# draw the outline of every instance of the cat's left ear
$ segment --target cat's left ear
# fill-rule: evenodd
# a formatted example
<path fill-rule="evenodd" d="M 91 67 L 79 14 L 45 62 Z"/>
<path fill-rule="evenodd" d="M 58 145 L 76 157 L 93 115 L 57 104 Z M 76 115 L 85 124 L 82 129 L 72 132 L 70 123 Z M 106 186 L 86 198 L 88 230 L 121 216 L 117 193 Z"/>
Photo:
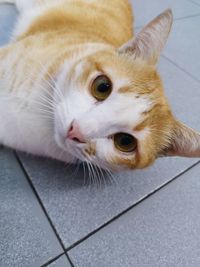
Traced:
<path fill-rule="evenodd" d="M 150 64 L 156 65 L 154 64 L 156 64 L 165 45 L 169 35 L 173 21 L 173 15 L 171 9 L 168 9 L 162 13 L 141 30 L 137 36 L 122 46 L 119 50 L 120 53 L 127 53 L 132 54 L 137 58 L 141 58 L 148 62 Z"/>
<path fill-rule="evenodd" d="M 168 148 L 167 148 L 159 155 L 157 156 L 173 156 L 192 157 L 200 157 L 200 133 L 194 130 L 189 127 L 178 121 L 176 121 L 170 141 Z"/>

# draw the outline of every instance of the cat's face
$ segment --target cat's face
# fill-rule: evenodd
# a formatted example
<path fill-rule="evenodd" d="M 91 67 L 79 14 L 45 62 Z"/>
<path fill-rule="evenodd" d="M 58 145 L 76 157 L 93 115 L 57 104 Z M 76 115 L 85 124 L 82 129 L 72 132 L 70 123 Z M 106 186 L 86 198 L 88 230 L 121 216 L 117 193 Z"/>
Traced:
<path fill-rule="evenodd" d="M 167 140 L 167 136 L 171 126 L 168 122 L 171 118 L 171 114 L 164 96 L 160 79 L 154 67 L 150 66 L 143 61 L 134 59 L 114 51 L 102 51 L 75 63 L 64 80 L 64 84 L 60 84 L 64 98 L 62 102 L 57 106 L 56 121 L 55 126 L 56 138 L 61 147 L 82 161 L 89 160 L 95 164 L 113 169 L 144 167 L 153 162 Z"/>
<path fill-rule="evenodd" d="M 173 117 L 166 99 L 163 92 L 162 83 L 156 69 L 155 64 L 158 58 L 160 52 L 167 38 L 172 18 L 169 10 L 166 14 L 159 17 L 142 31 L 140 35 L 120 49 L 111 48 L 94 52 L 80 60 L 76 60 L 72 61 L 70 67 L 68 61 L 63 67 L 57 81 L 57 97 L 62 94 L 62 98 L 57 102 L 55 110 L 55 125 L 54 129 L 55 139 L 59 146 L 70 153 L 76 158 L 82 161 L 88 161 L 101 167 L 113 170 L 140 168 L 148 166 L 160 155 L 165 153 L 172 154 L 185 154 L 185 149 L 180 141 L 180 151 L 178 151 L 178 144 L 175 140 L 176 132 L 179 139 L 182 133 L 181 128 Z M 158 31 L 158 39 L 156 39 L 156 31 Z"/>

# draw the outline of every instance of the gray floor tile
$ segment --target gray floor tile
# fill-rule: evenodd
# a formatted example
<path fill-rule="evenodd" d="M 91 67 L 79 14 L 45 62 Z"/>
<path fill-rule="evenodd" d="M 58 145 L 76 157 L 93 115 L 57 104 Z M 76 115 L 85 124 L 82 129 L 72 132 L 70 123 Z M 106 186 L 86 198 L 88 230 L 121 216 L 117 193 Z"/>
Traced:
<path fill-rule="evenodd" d="M 21 157 L 27 170 L 55 225 L 66 247 L 71 245 L 100 226 L 161 185 L 175 176 L 195 162 L 195 159 L 162 159 L 157 161 L 155 165 L 147 170 L 121 174 L 115 177 L 117 185 L 110 185 L 103 189 L 87 188 L 83 186 L 83 172 L 81 171 L 75 176 L 70 176 L 69 171 L 63 164 L 51 161 L 28 157 L 22 154 Z M 199 103 L 200 95 L 199 84 L 180 70 L 163 58 L 160 64 L 160 71 L 164 77 L 166 86 L 166 93 L 169 98 L 177 117 L 190 125 L 200 130 L 200 120 L 199 116 L 200 108 Z"/>
<path fill-rule="evenodd" d="M 199 53 L 200 35 L 199 29 L 200 21 L 200 16 L 196 16 L 198 17 L 193 17 L 189 19 L 184 19 L 179 21 L 175 21 L 174 24 L 173 30 L 171 34 L 170 39 L 164 52 L 165 57 L 166 56 L 188 72 L 195 77 L 200 81 L 200 51 Z"/>
<path fill-rule="evenodd" d="M 0 4 L 0 46 L 6 44 L 8 41 L 12 32 L 17 16 L 17 12 L 13 5 L 7 4 Z"/>
<path fill-rule="evenodd" d="M 25 267 L 23 266 L 34 267 L 39 266 L 44 262 L 45 262 L 63 252 L 37 200 L 12 152 L 4 148 L 0 148 L 0 266 L 5 267 Z"/>
<path fill-rule="evenodd" d="M 195 4 L 186 0 L 175 0 L 177 1 L 171 0 L 164 0 L 166 1 L 160 0 L 150 0 L 152 1 L 146 0 L 131 0 L 132 5 L 133 4 L 135 20 L 135 26 L 138 27 L 145 25 L 147 23 L 156 16 L 158 15 L 166 9 L 168 8 L 172 8 L 174 16 L 175 20 L 176 19 L 196 14 L 200 14 L 200 7 L 199 7 Z"/>
<path fill-rule="evenodd" d="M 200 84 L 192 78 L 184 73 L 183 71 L 174 66 L 170 62 L 165 59 L 161 58 L 159 66 L 159 71 L 163 80 L 166 94 L 168 98 L 173 110 L 176 117 L 188 125 L 200 131 L 200 107 L 199 103 L 200 99 L 200 87 L 199 89 Z M 200 75 L 200 68 L 199 73 Z"/>
<path fill-rule="evenodd" d="M 66 256 L 64 254 L 63 256 L 59 258 L 59 259 L 48 265 L 48 267 L 69 267 L 71 266 Z"/>
<path fill-rule="evenodd" d="M 187 173 L 144 201 L 127 213 L 70 251 L 69 254 L 75 266 L 84 267 L 146 267 L 167 267 L 171 266 L 182 267 L 195 267 L 200 266 L 200 234 L 200 203 L 199 199 L 200 185 L 200 166 L 199 165 Z"/>
<path fill-rule="evenodd" d="M 198 5 L 200 5 L 200 0 L 189 0 L 189 1 Z"/>
<path fill-rule="evenodd" d="M 66 247 L 71 245 L 90 233 L 127 208 L 149 193 L 153 191 L 158 187 L 191 165 L 195 160 L 185 159 L 171 159 L 161 160 L 153 167 L 145 171 L 140 171 L 132 173 L 124 173 L 115 177 L 117 185 L 107 186 L 102 189 L 88 188 L 83 186 L 83 173 L 82 169 L 77 175 L 70 176 L 69 172 L 63 164 L 35 158 L 28 157 L 24 155 L 22 158 L 28 172 L 31 177 L 34 184 L 56 228 Z"/>

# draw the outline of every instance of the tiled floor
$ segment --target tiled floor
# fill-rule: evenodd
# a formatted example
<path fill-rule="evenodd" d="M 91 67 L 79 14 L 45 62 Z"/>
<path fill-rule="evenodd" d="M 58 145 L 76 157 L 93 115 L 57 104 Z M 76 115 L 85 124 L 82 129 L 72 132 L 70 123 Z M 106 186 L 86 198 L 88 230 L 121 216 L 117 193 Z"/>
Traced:
<path fill-rule="evenodd" d="M 16 154 L 5 148 L 0 148 L 0 267 L 34 267 L 45 266 L 68 267 L 72 266 L 79 267 L 143 267 L 170 266 L 193 267 L 200 266 L 200 200 L 200 167 L 198 159 L 187 159 L 175 158 L 158 160 L 154 166 L 144 171 L 127 172 L 116 176 L 116 183 L 101 188 L 93 187 L 89 188 L 83 185 L 83 170 L 79 170 L 77 174 L 71 175 L 71 170 L 67 169 L 62 163 L 33 157 L 29 157 L 21 153 Z M 171 7 L 174 12 L 175 21 L 171 36 L 160 62 L 159 68 L 164 80 L 167 95 L 177 117 L 194 128 L 200 130 L 200 0 L 151 0 L 132 0 L 135 7 L 136 26 L 140 27 L 167 7 Z M 5 5 L 0 5 L 0 45 L 6 44 L 16 16 L 16 12 L 13 6 Z"/>

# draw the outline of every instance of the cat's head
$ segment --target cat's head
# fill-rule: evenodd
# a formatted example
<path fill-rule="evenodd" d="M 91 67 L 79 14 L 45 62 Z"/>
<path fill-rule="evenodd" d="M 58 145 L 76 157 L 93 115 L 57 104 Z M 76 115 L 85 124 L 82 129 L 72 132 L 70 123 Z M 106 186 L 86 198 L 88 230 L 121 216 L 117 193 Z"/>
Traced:
<path fill-rule="evenodd" d="M 64 96 L 55 107 L 55 139 L 60 147 L 82 161 L 89 161 L 102 167 L 114 170 L 130 168 L 142 168 L 151 165 L 157 157 L 165 155 L 196 156 L 200 156 L 200 138 L 199 134 L 180 123 L 173 116 L 163 91 L 163 86 L 159 75 L 156 70 L 156 65 L 169 34 L 173 20 L 171 11 L 167 10 L 149 24 L 133 39 L 118 49 L 111 47 L 102 47 L 79 59 L 75 57 L 70 66 L 68 61 L 64 66 L 58 79 L 57 87 Z"/>

